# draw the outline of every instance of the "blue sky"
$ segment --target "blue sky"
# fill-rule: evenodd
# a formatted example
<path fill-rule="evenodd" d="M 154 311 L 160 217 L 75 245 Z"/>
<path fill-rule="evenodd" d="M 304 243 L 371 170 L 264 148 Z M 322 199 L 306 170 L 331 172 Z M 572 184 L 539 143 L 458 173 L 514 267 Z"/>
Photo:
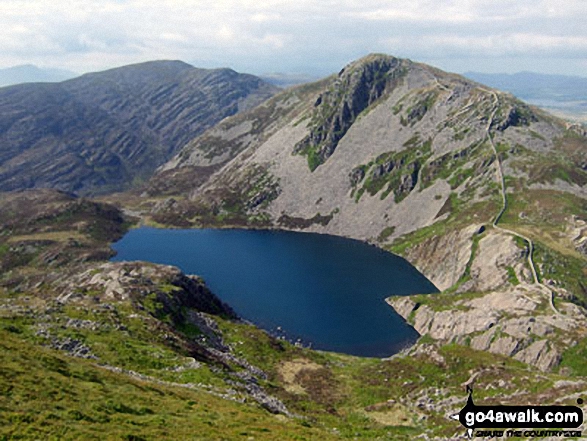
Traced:
<path fill-rule="evenodd" d="M 54 0 L 50 2 L 37 0 L 1 0 L 0 5 L 0 67 L 28 64 L 68 69 L 80 73 L 156 59 L 179 59 L 199 67 L 231 67 L 239 71 L 259 74 L 272 72 L 299 73 L 321 76 L 336 72 L 347 63 L 370 52 L 381 52 L 425 62 L 450 71 L 513 72 L 528 70 L 539 72 L 587 76 L 587 2 L 583 0 L 417 0 L 408 1 L 354 0 L 240 0 L 219 0 L 212 2 L 177 0 Z"/>

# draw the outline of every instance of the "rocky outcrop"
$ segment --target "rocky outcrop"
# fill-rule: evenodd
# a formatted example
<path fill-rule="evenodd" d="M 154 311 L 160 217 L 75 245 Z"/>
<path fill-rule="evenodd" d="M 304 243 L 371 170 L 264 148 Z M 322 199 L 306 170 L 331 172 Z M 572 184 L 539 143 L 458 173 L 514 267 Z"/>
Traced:
<path fill-rule="evenodd" d="M 35 334 L 39 337 L 49 340 L 47 346 L 66 353 L 71 356 L 81 358 L 98 360 L 98 358 L 92 352 L 90 348 L 79 340 L 70 338 L 58 338 L 46 331 L 40 331 Z"/>
<path fill-rule="evenodd" d="M 312 117 L 310 134 L 295 145 L 294 153 L 300 153 L 308 156 L 310 168 L 314 169 L 327 160 L 335 151 L 339 141 L 343 138 L 360 114 L 379 99 L 388 89 L 392 88 L 405 72 L 403 68 L 405 61 L 392 57 L 378 56 L 363 59 L 344 68 L 339 74 L 332 87 L 318 97 Z"/>
<path fill-rule="evenodd" d="M 531 275 L 525 266 L 526 254 L 527 250 L 518 248 L 514 240 L 513 236 L 500 232 L 492 231 L 487 231 L 478 242 L 478 248 L 471 266 L 470 272 L 472 280 L 472 285 L 467 288 L 472 291 L 487 291 L 496 289 L 504 285 L 508 282 L 508 277 L 515 277 L 520 280 L 531 279 Z"/>
<path fill-rule="evenodd" d="M 283 414 L 292 417 L 294 416 L 287 408 L 283 402 L 275 397 L 270 395 L 254 381 L 250 380 L 243 383 L 241 382 L 232 382 L 233 385 L 237 387 L 243 387 L 249 396 L 265 409 L 274 414 Z"/>
<path fill-rule="evenodd" d="M 273 413 L 293 416 L 281 401 L 268 393 L 260 383 L 268 380 L 268 374 L 245 359 L 236 355 L 231 346 L 224 341 L 223 334 L 216 321 L 218 317 L 240 322 L 234 311 L 215 296 L 198 277 L 183 274 L 177 267 L 140 262 L 104 263 L 73 275 L 69 279 L 55 282 L 55 290 L 61 293 L 57 298 L 55 309 L 66 307 L 84 311 L 101 310 L 112 312 L 114 320 L 101 324 L 86 320 L 68 319 L 61 328 L 86 329 L 93 330 L 114 325 L 118 331 L 129 332 L 126 327 L 115 321 L 119 319 L 118 306 L 126 309 L 130 303 L 133 312 L 130 317 L 148 323 L 158 339 L 163 339 L 167 345 L 175 349 L 183 347 L 183 353 L 188 353 L 187 362 L 169 369 L 175 372 L 201 368 L 205 364 L 213 370 L 222 369 L 227 377 L 226 384 Z M 55 338 L 55 318 L 46 323 L 39 322 L 37 335 L 46 339 L 49 346 L 77 357 L 100 359 L 91 351 L 91 346 L 81 340 Z M 145 376 L 136 372 L 138 378 Z"/>
<path fill-rule="evenodd" d="M 583 220 L 576 217 L 572 217 L 569 221 L 567 228 L 568 234 L 576 250 L 582 254 L 587 257 L 587 222 Z"/>
<path fill-rule="evenodd" d="M 542 291 L 532 285 L 522 284 L 514 289 L 490 292 L 483 295 L 472 295 L 456 301 L 440 300 L 439 303 L 423 304 L 409 297 L 395 297 L 388 299 L 388 303 L 422 335 L 426 335 L 443 343 L 454 342 L 467 345 L 474 349 L 513 357 L 518 360 L 535 366 L 544 371 L 550 370 L 559 364 L 562 352 L 585 334 L 583 325 L 585 314 L 578 307 L 570 305 L 565 311 L 565 316 L 553 315 L 549 308 L 545 309 L 547 302 Z M 450 310 L 441 307 L 452 303 Z"/>
<path fill-rule="evenodd" d="M 149 264 L 142 262 L 121 262 L 119 263 L 106 263 L 74 276 L 70 279 L 60 283 L 62 294 L 56 299 L 61 303 L 66 304 L 70 302 L 84 298 L 88 292 L 97 294 L 101 300 L 106 302 L 117 301 L 130 301 L 142 304 L 146 296 L 154 296 L 158 306 L 155 312 L 161 315 L 171 316 L 174 322 L 180 323 L 186 320 L 186 312 L 190 310 L 210 314 L 224 316 L 228 318 L 238 318 L 233 310 L 214 295 L 198 277 L 183 274 L 178 268 L 170 266 Z"/>
<path fill-rule="evenodd" d="M 411 324 L 422 335 L 428 334 L 435 339 L 446 341 L 452 341 L 462 336 L 488 330 L 496 324 L 499 318 L 499 314 L 495 311 L 488 311 L 476 309 L 469 311 L 449 310 L 437 311 L 426 305 L 421 305 L 415 302 L 410 297 L 398 297 L 390 299 L 390 305 Z"/>
<path fill-rule="evenodd" d="M 419 270 L 429 278 L 439 290 L 445 290 L 457 282 L 463 274 L 470 257 L 473 236 L 479 229 L 479 225 L 473 225 L 469 227 L 461 230 L 451 232 L 442 236 L 435 236 L 412 247 L 406 253 L 405 258 L 416 266 Z"/>
<path fill-rule="evenodd" d="M 538 118 L 536 116 L 528 106 L 520 102 L 517 102 L 512 105 L 509 105 L 499 110 L 493 121 L 493 126 L 496 130 L 503 131 L 510 127 L 515 127 L 528 126 L 533 122 L 537 122 Z"/>
<path fill-rule="evenodd" d="M 358 168 L 353 169 L 349 175 L 350 182 L 352 187 L 354 187 L 358 184 L 364 179 L 365 175 L 365 171 L 363 167 L 356 167 Z M 383 173 L 387 171 L 383 166 L 380 166 L 380 168 L 378 168 L 378 172 L 379 176 L 383 174 Z"/>
<path fill-rule="evenodd" d="M 536 341 L 526 348 L 516 353 L 514 358 L 520 361 L 537 366 L 541 371 L 546 371 L 559 364 L 561 360 L 561 353 L 553 344 L 546 340 Z"/>

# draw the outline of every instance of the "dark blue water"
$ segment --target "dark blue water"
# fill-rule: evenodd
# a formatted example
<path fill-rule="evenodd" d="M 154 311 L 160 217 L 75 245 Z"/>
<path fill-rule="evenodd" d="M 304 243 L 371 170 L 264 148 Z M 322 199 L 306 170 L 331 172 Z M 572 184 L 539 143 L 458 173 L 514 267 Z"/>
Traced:
<path fill-rule="evenodd" d="M 361 242 L 339 237 L 299 232 L 242 230 L 170 230 L 147 228 L 140 228 L 131 231 L 113 247 L 119 254 L 112 260 L 119 261 L 141 260 L 178 266 L 186 273 L 201 275 L 211 290 L 244 318 L 271 332 L 276 332 L 279 327 L 290 341 L 298 339 L 314 348 L 363 356 L 380 357 L 390 356 L 415 341 L 418 335 L 384 300 L 387 296 L 437 292 L 435 286 L 404 259 Z"/>

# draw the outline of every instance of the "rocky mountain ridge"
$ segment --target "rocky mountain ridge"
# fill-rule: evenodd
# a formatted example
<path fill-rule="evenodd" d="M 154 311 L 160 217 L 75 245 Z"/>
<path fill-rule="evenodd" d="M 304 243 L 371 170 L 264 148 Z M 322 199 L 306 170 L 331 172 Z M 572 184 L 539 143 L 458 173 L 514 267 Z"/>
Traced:
<path fill-rule="evenodd" d="M 307 182 L 305 189 L 290 190 L 287 185 L 280 185 L 280 196 L 264 210 L 276 221 L 282 212 L 290 216 L 308 219 L 317 214 L 326 215 L 338 208 L 339 212 L 332 223 L 321 231 L 367 239 L 377 237 L 385 227 L 395 227 L 397 236 L 430 224 L 447 201 L 451 189 L 444 189 L 430 198 L 430 187 L 441 184 L 437 178 L 438 172 L 448 173 L 452 167 L 461 167 L 477 152 L 479 173 L 491 168 L 492 159 L 488 146 L 481 146 L 486 137 L 485 123 L 489 117 L 493 96 L 461 78 L 438 73 L 431 68 L 391 57 L 372 56 L 346 67 L 337 77 L 315 86 L 319 90 L 311 97 L 297 95 L 309 88 L 293 89 L 275 98 L 281 108 L 301 106 L 302 98 L 306 101 L 303 115 L 294 121 L 293 113 L 278 121 L 282 128 L 267 139 L 248 144 L 242 157 L 227 165 L 200 189 L 197 184 L 184 193 L 195 199 L 200 193 L 205 203 L 207 188 L 231 191 L 230 182 L 239 181 L 238 185 L 248 189 L 251 176 L 273 175 L 276 181 L 296 181 L 296 185 Z M 214 142 L 205 136 L 188 146 L 163 169 L 184 173 L 189 166 L 211 166 L 232 158 L 241 150 L 226 156 L 238 137 L 251 136 L 245 122 L 237 127 L 236 121 L 227 121 L 209 133 L 223 133 L 226 147 L 209 151 Z M 393 186 L 395 200 L 419 193 L 434 209 L 419 222 L 404 222 L 400 219 L 392 225 L 382 218 L 393 216 L 388 206 L 383 211 L 373 199 L 387 199 Z M 528 118 L 536 119 L 527 106 L 511 98 L 504 98 L 501 115 L 494 122 L 496 131 L 501 132 L 511 126 L 511 132 L 529 125 Z M 361 207 L 362 212 L 380 211 L 380 215 L 368 234 L 356 225 L 343 226 L 346 211 L 352 212 L 354 207 Z M 245 213 L 257 208 L 254 199 L 259 199 L 264 189 L 260 187 L 256 194 L 240 194 Z M 326 187 L 337 190 L 327 198 L 320 193 Z M 254 125 L 261 118 L 251 112 L 249 122 Z M 206 150 L 208 161 L 193 161 Z M 534 142 L 537 149 L 548 148 L 546 139 L 542 144 Z M 333 164 L 323 171 L 316 167 L 326 167 L 331 156 Z M 332 155 L 340 144 L 341 153 Z M 292 145 L 290 152 L 280 146 Z M 302 163 L 305 155 L 309 170 Z M 370 204 L 369 210 L 364 210 L 363 204 Z M 392 70 L 389 66 L 390 62 L 397 64 Z M 312 202 L 305 191 L 312 193 Z"/>
<path fill-rule="evenodd" d="M 252 75 L 240 74 L 230 69 L 198 69 L 179 61 L 157 61 L 122 67 L 103 72 L 88 74 L 60 83 L 48 84 L 23 84 L 0 89 L 0 191 L 50 187 L 83 195 L 121 191 L 149 177 L 157 166 L 165 162 L 190 140 L 226 117 L 255 106 L 279 90 Z"/>

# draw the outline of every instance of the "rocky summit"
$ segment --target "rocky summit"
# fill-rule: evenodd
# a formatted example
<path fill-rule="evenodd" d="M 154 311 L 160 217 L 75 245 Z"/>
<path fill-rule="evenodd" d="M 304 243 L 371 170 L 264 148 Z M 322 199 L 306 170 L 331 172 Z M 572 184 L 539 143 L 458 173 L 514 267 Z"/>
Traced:
<path fill-rule="evenodd" d="M 576 404 L 587 395 L 587 284 L 587 135 L 583 126 L 568 123 L 505 93 L 411 60 L 374 53 L 347 65 L 335 75 L 278 92 L 257 79 L 227 70 L 203 71 L 175 61 L 133 66 L 49 86 L 29 85 L 0 89 L 0 188 L 7 190 L 47 186 L 87 194 L 127 190 L 93 199 L 52 189 L 0 192 L 0 399 L 0 438 L 101 439 L 105 433 L 115 439 L 237 439 L 457 439 L 465 432 L 449 417 L 465 406 L 467 389 L 474 388 L 476 405 Z M 109 263 L 111 243 L 135 226 L 275 228 L 333 234 L 363 240 L 407 258 L 440 289 L 441 293 L 386 299 L 422 336 L 416 344 L 385 361 L 311 350 L 270 335 L 245 322 L 207 288 L 203 280 L 172 267 L 142 262 Z M 72 118 L 59 119 L 55 109 Z"/>

